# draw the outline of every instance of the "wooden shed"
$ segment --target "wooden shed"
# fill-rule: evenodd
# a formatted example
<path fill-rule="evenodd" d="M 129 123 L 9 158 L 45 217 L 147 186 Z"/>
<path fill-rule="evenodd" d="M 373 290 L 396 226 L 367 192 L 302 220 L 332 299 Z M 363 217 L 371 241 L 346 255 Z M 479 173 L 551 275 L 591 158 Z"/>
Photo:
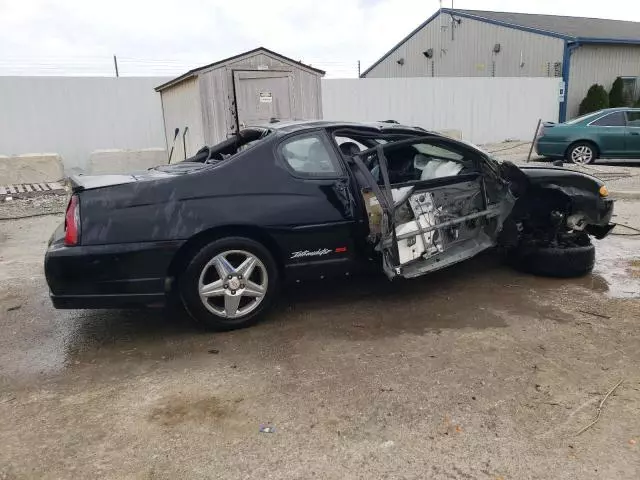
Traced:
<path fill-rule="evenodd" d="M 161 96 L 165 133 L 169 149 L 173 143 L 175 128 L 180 129 L 176 142 L 172 161 L 181 160 L 196 153 L 204 145 L 212 145 L 227 138 L 245 125 L 265 124 L 275 120 L 310 120 L 322 118 L 321 91 L 321 78 L 325 72 L 294 60 L 261 47 L 190 71 L 156 88 Z"/>

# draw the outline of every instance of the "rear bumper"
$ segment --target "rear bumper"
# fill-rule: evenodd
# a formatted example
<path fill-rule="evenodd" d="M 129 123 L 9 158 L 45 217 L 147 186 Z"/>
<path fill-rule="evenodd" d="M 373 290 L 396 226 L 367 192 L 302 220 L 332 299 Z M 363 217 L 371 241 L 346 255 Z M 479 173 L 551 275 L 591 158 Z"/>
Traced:
<path fill-rule="evenodd" d="M 94 245 L 67 247 L 62 242 L 63 231 L 60 227 L 53 235 L 50 240 L 44 263 L 45 274 L 54 307 L 63 309 L 84 308 L 117 308 L 141 305 L 154 305 L 164 302 L 166 292 L 169 284 L 168 279 L 171 262 L 183 242 L 179 241 L 149 242 L 105 245 Z"/>
<path fill-rule="evenodd" d="M 566 142 L 556 142 L 547 140 L 543 137 L 542 137 L 535 141 L 535 150 L 538 155 L 551 158 L 564 158 L 567 147 L 568 146 Z"/>

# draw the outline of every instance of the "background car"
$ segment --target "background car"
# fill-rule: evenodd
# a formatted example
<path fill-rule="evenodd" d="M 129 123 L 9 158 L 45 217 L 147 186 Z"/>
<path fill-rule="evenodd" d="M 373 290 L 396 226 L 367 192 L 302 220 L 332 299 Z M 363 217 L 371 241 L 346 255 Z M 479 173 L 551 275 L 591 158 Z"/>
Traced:
<path fill-rule="evenodd" d="M 640 158 L 640 109 L 626 108 L 614 108 L 597 111 L 560 124 L 548 122 L 541 127 L 535 143 L 536 152 L 542 156 L 554 159 L 564 158 L 576 164 L 589 164 L 594 162 L 599 158 L 612 158 L 621 159 Z"/>

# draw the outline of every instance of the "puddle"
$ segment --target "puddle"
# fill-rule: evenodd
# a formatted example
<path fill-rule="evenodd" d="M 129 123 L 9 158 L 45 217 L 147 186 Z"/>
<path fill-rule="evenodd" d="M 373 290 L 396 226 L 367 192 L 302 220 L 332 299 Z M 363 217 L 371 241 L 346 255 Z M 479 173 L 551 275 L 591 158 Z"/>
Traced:
<path fill-rule="evenodd" d="M 274 315 L 281 325 L 305 324 L 305 337 L 314 334 L 356 340 L 408 334 L 422 334 L 449 329 L 481 329 L 506 327 L 509 315 L 525 315 L 562 321 L 564 313 L 546 302 L 550 293 L 565 285 L 567 281 L 536 277 L 516 272 L 502 264 L 497 255 L 489 253 L 441 271 L 414 280 L 389 282 L 384 276 L 323 284 L 305 285 L 289 292 Z M 606 282 L 600 280 L 600 288 L 606 288 Z"/>
<path fill-rule="evenodd" d="M 640 298 L 640 240 L 612 235 L 601 241 L 596 241 L 596 263 L 593 276 L 601 277 L 608 285 L 607 295 L 613 298 Z"/>
<path fill-rule="evenodd" d="M 204 355 L 216 342 L 230 350 L 245 349 L 251 355 L 274 355 L 273 351 L 263 347 L 275 343 L 281 346 L 278 355 L 283 354 L 283 345 L 296 345 L 298 341 L 372 340 L 403 335 L 420 335 L 454 329 L 490 329 L 507 327 L 512 317 L 523 316 L 562 322 L 566 316 L 558 302 L 551 301 L 560 293 L 581 295 L 576 287 L 612 297 L 640 298 L 640 241 L 621 237 L 611 237 L 597 243 L 597 263 L 593 274 L 577 279 L 550 279 L 519 273 L 503 265 L 498 256 L 490 252 L 442 271 L 413 280 L 390 282 L 383 274 L 338 281 L 330 280 L 287 286 L 273 312 L 258 326 L 233 333 L 216 335 L 198 329 L 185 317 L 167 310 L 113 311 L 55 311 L 50 304 L 43 279 L 31 280 L 0 289 L 0 297 L 21 297 L 20 309 L 5 312 L 5 336 L 0 339 L 0 376 L 28 381 L 28 377 L 54 374 L 69 371 L 79 374 L 85 367 L 92 376 L 109 375 L 156 368 L 163 363 Z"/>

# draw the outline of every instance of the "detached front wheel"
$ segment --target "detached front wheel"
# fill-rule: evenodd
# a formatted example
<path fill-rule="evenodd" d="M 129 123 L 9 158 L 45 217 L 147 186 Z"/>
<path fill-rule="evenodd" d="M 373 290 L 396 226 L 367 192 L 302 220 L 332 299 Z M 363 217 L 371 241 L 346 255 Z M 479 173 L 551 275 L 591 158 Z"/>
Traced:
<path fill-rule="evenodd" d="M 595 262 L 595 247 L 587 237 L 584 245 L 560 246 L 521 246 L 508 253 L 510 263 L 518 270 L 537 275 L 564 278 L 584 276 L 593 270 Z"/>
<path fill-rule="evenodd" d="M 208 328 L 221 331 L 247 327 L 257 322 L 262 314 L 270 305 L 276 293 L 279 280 L 277 267 L 272 255 L 263 245 L 251 239 L 242 237 L 230 237 L 217 240 L 202 248 L 189 262 L 179 279 L 180 290 L 184 305 L 191 316 L 197 321 Z"/>

